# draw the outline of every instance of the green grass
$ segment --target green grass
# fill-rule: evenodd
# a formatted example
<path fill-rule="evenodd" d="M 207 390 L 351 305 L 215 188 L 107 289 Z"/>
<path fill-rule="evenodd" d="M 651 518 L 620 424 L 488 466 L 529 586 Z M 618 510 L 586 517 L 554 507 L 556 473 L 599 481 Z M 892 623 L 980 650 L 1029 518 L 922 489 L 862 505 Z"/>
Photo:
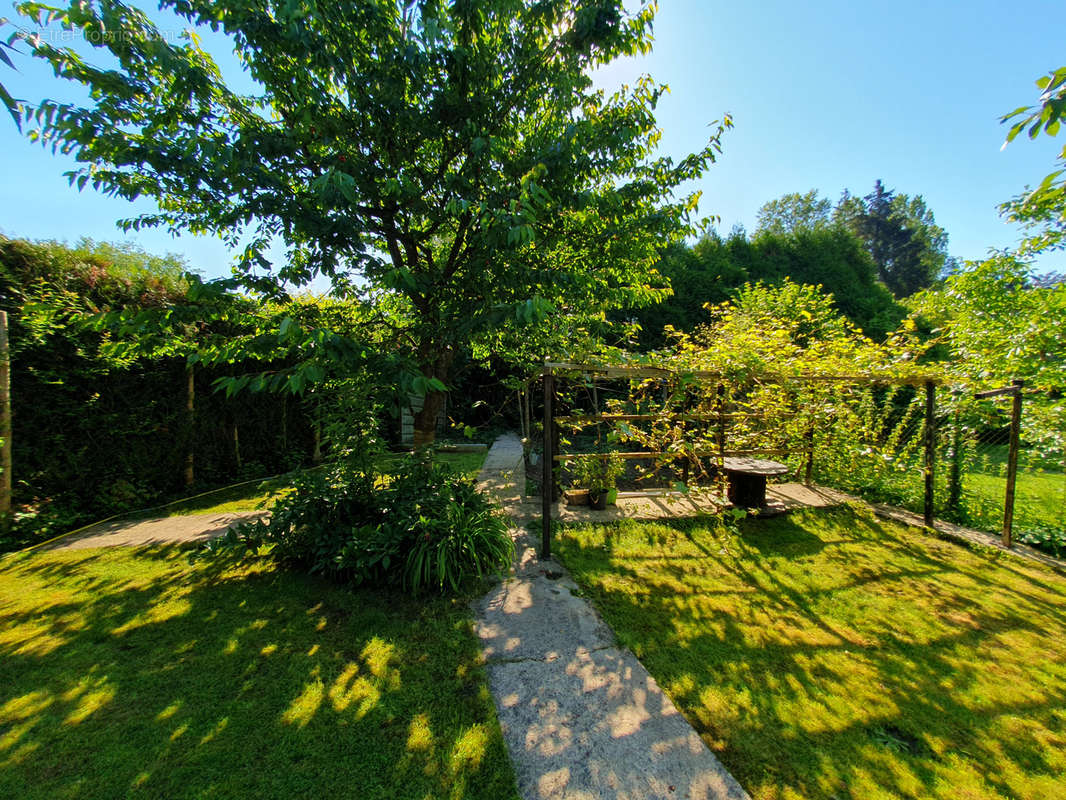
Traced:
<path fill-rule="evenodd" d="M 261 481 L 254 481 L 206 493 L 202 496 L 179 501 L 157 509 L 150 509 L 135 515 L 141 518 L 151 518 L 165 516 L 180 516 L 196 514 L 212 514 L 233 513 L 268 509 L 281 497 L 292 491 L 291 482 L 285 475 Z"/>
<path fill-rule="evenodd" d="M 144 798 L 516 798 L 513 779 L 464 603 L 439 600 L 417 603 L 404 597 L 350 591 L 306 576 L 280 571 L 267 562 L 237 566 L 218 561 L 189 562 L 186 553 L 175 548 L 117 549 L 14 554 L 0 559 L 0 798 Z"/>
<path fill-rule="evenodd" d="M 695 520 L 666 524 L 630 521 L 561 531 L 557 552 L 624 643 L 636 653 L 713 750 L 755 798 L 1066 798 L 1066 577 L 1034 564 L 969 550 L 846 508 L 797 512 L 779 518 L 745 520 L 738 535 L 715 530 L 712 524 Z"/>
<path fill-rule="evenodd" d="M 997 531 L 1001 527 L 1005 496 L 1008 447 L 1004 445 L 981 445 L 977 461 L 967 470 L 963 480 L 963 496 L 973 522 L 981 527 Z M 1023 528 L 1027 525 L 1062 526 L 1066 510 L 1066 474 L 1030 464 L 1023 453 L 1020 461 L 1015 493 L 1015 526 Z"/>
<path fill-rule="evenodd" d="M 476 479 L 487 454 L 486 452 L 435 452 L 433 457 L 435 462 L 449 465 L 459 473 L 471 479 Z M 381 464 L 383 469 L 387 472 L 389 463 L 398 463 L 408 455 L 406 454 L 389 454 L 381 458 Z"/>
<path fill-rule="evenodd" d="M 282 476 L 259 482 L 255 481 L 207 493 L 202 496 L 180 501 L 160 508 L 147 510 L 136 514 L 136 518 L 198 514 L 211 514 L 234 513 L 268 509 L 281 497 L 291 491 L 291 479 Z M 436 462 L 450 465 L 459 473 L 471 479 L 476 479 L 486 456 L 485 452 L 438 452 L 433 455 Z M 387 454 L 380 458 L 379 465 L 386 473 L 392 465 L 398 465 L 407 454 Z"/>

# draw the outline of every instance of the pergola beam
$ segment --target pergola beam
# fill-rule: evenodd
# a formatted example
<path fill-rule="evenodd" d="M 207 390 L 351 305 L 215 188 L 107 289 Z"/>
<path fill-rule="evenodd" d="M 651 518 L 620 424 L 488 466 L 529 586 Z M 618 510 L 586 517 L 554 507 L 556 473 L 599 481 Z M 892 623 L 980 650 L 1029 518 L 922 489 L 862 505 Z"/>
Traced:
<path fill-rule="evenodd" d="M 594 365 L 565 362 L 547 362 L 544 368 L 555 372 L 563 371 L 595 374 L 610 378 L 668 378 L 682 375 L 689 376 L 702 380 L 730 380 L 729 376 L 716 372 L 696 370 L 690 371 L 686 370 L 645 366 L 622 366 Z M 771 373 L 752 376 L 754 379 L 766 382 L 832 382 L 892 385 L 924 386 L 930 382 L 941 383 L 939 379 L 929 375 L 907 376 L 865 375 L 816 375 L 808 374 L 786 375 Z"/>

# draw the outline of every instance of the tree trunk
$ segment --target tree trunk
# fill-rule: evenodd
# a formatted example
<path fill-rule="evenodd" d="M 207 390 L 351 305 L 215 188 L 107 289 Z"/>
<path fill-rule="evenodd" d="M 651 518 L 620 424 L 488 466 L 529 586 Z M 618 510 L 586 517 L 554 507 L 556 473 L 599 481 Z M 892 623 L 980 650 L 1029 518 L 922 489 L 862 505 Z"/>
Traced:
<path fill-rule="evenodd" d="M 428 391 L 424 397 L 422 409 L 413 415 L 413 443 L 415 448 L 419 449 L 433 444 L 435 440 L 438 414 L 444 406 L 446 393 L 438 391 Z"/>
<path fill-rule="evenodd" d="M 190 363 L 186 368 L 187 379 L 186 398 L 186 450 L 184 470 L 184 486 L 191 487 L 195 480 L 194 461 L 195 421 L 195 379 L 194 366 Z"/>
<path fill-rule="evenodd" d="M 238 424 L 234 421 L 232 433 L 234 452 L 237 470 L 240 471 L 242 467 L 242 459 L 240 449 L 238 426 Z"/>
<path fill-rule="evenodd" d="M 438 414 L 444 406 L 446 392 L 430 390 L 424 397 L 422 409 L 413 415 L 413 443 L 416 450 L 435 443 Z M 455 350 L 451 347 L 434 342 L 424 342 L 419 350 L 422 373 L 428 378 L 435 378 L 447 384 Z"/>
<path fill-rule="evenodd" d="M 0 447 L 0 468 L 3 472 L 0 476 L 0 532 L 6 534 L 10 531 L 11 523 L 12 467 L 12 429 L 10 383 L 10 372 L 7 315 L 6 311 L 0 311 L 0 436 L 2 440 Z"/>

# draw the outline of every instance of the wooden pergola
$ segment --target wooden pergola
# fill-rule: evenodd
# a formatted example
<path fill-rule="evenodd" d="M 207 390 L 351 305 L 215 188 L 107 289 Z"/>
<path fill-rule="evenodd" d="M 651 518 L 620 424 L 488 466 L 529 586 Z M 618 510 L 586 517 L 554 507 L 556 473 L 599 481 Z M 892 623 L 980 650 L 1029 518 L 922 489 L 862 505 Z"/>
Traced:
<path fill-rule="evenodd" d="M 646 459 L 660 457 L 714 457 L 721 466 L 726 457 L 784 455 L 795 454 L 796 450 L 747 448 L 740 450 L 726 449 L 725 425 L 730 420 L 756 416 L 749 413 L 725 413 L 721 405 L 713 413 L 616 414 L 600 413 L 588 414 L 553 416 L 557 379 L 575 373 L 594 379 L 674 379 L 684 376 L 703 384 L 717 384 L 717 397 L 723 396 L 723 382 L 729 379 L 719 372 L 683 370 L 641 365 L 625 366 L 560 362 L 545 362 L 541 374 L 543 385 L 543 445 L 541 493 L 542 501 L 542 527 L 541 558 L 551 558 L 551 510 L 556 498 L 556 465 L 562 461 L 589 458 Z M 604 453 L 555 453 L 557 427 L 560 423 L 595 424 L 607 422 L 653 420 L 671 419 L 717 423 L 716 448 L 682 453 L 659 451 Z M 847 383 L 871 385 L 901 385 L 924 389 L 925 399 L 923 454 L 924 488 L 924 518 L 926 526 L 932 526 L 934 516 L 935 430 L 935 390 L 938 380 L 930 376 L 830 375 L 807 375 L 761 374 L 756 377 L 761 383 Z M 810 484 L 813 462 L 813 430 L 806 451 L 805 482 Z M 684 466 L 687 480 L 687 460 Z"/>

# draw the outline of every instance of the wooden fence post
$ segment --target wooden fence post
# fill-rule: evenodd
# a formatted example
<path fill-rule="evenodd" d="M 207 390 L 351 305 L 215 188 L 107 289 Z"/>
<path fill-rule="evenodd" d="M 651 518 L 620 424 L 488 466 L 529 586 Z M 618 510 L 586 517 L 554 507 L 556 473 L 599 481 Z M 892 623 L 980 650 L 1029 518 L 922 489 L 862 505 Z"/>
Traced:
<path fill-rule="evenodd" d="M 926 380 L 925 385 L 924 467 L 925 484 L 924 489 L 924 523 L 926 527 L 933 528 L 935 519 L 934 498 L 934 485 L 936 455 L 935 446 L 935 382 Z"/>
<path fill-rule="evenodd" d="M 1007 472 L 1002 539 L 1004 547 L 1012 547 L 1013 520 L 1018 459 L 1020 444 L 1020 433 L 1022 409 L 1022 394 L 1021 390 L 1024 385 L 1024 381 L 1015 379 L 1012 383 L 1012 405 Z"/>
<path fill-rule="evenodd" d="M 541 559 L 551 558 L 551 511 L 554 488 L 553 461 L 553 413 L 554 377 L 550 368 L 545 368 L 543 375 L 543 400 L 544 408 L 543 431 L 542 482 L 541 488 L 542 504 L 542 530 Z"/>
<path fill-rule="evenodd" d="M 812 416 L 808 424 L 806 435 L 806 456 L 804 476 L 804 484 L 808 486 L 812 485 L 813 481 L 813 464 L 815 441 L 814 418 Z"/>
<path fill-rule="evenodd" d="M 716 390 L 716 404 L 718 419 L 717 437 L 718 455 L 718 473 L 716 477 L 721 495 L 725 497 L 727 488 L 725 467 L 724 466 L 726 439 L 725 402 L 725 384 L 719 383 Z"/>
<path fill-rule="evenodd" d="M 10 370 L 7 311 L 0 311 L 0 436 L 2 440 L 0 447 L 0 468 L 2 472 L 0 479 L 0 532 L 9 533 L 11 525 L 12 466 L 12 431 L 10 381 Z"/>

